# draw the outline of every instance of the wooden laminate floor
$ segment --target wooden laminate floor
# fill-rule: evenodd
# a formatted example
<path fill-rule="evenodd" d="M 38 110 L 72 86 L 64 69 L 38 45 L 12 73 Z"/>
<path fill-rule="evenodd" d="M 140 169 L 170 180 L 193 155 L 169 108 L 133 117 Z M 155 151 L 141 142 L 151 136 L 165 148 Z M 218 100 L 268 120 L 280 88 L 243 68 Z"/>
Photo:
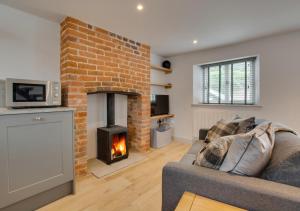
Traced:
<path fill-rule="evenodd" d="M 161 210 L 161 179 L 162 169 L 165 164 L 170 161 L 176 161 L 180 159 L 190 146 L 189 144 L 182 143 L 174 141 L 166 147 L 159 149 L 154 149 L 147 153 L 147 159 L 136 165 L 125 169 L 117 173 L 98 179 L 91 175 L 84 177 L 78 179 L 76 183 L 76 194 L 68 196 L 39 209 L 39 211 L 120 211 L 157 211 Z"/>

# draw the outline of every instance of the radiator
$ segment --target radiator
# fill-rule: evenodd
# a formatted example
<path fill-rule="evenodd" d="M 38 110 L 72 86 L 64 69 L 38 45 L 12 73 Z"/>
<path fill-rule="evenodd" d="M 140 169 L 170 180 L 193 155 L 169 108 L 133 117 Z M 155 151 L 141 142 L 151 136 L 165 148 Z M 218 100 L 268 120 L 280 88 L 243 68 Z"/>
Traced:
<path fill-rule="evenodd" d="M 194 138 L 198 137 L 199 129 L 204 128 L 209 128 L 215 124 L 215 123 L 221 119 L 229 120 L 233 119 L 237 116 L 243 117 L 250 117 L 252 112 L 240 110 L 226 110 L 220 109 L 200 108 L 194 108 L 193 111 L 193 136 Z"/>

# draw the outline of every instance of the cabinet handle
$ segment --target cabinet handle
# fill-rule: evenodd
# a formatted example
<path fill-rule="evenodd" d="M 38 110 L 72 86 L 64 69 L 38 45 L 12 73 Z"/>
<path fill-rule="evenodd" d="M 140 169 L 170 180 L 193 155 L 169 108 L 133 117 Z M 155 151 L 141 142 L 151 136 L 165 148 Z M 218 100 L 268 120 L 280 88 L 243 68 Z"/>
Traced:
<path fill-rule="evenodd" d="M 44 119 L 38 116 L 34 118 L 33 117 L 33 121 L 42 121 Z"/>

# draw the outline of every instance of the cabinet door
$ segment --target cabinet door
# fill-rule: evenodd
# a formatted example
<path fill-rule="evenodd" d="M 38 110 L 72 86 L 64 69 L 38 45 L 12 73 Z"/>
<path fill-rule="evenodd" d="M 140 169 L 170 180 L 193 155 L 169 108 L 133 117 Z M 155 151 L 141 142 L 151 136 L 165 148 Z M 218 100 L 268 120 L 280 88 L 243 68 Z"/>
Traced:
<path fill-rule="evenodd" d="M 73 180 L 73 112 L 55 112 L 49 113 L 27 114 L 0 116 L 0 204 L 0 208 L 42 192 L 69 181 Z"/>

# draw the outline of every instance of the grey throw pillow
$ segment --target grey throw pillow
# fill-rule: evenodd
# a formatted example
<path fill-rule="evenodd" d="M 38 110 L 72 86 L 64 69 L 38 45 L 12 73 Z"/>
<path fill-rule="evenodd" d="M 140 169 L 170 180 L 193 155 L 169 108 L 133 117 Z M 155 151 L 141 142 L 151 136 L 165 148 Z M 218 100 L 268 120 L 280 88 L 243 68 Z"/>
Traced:
<path fill-rule="evenodd" d="M 240 134 L 236 135 L 230 146 L 227 154 L 220 168 L 221 171 L 230 172 L 235 173 L 240 175 L 255 176 L 259 174 L 265 167 L 268 163 L 270 159 L 272 152 L 274 144 L 274 139 L 270 138 L 270 134 L 268 131 L 271 125 L 269 122 L 268 124 L 263 124 L 258 126 L 253 130 L 249 132 L 244 134 Z"/>
<path fill-rule="evenodd" d="M 287 132 L 277 132 L 275 138 L 275 143 L 273 151 L 272 157 L 268 165 L 261 174 L 261 178 L 298 187 L 300 187 L 300 138 L 294 134 Z"/>
<path fill-rule="evenodd" d="M 278 166 L 268 168 L 263 172 L 262 177 L 264 179 L 276 182 L 290 185 L 298 187 L 300 187 L 300 151 L 291 155 L 286 159 L 279 163 Z"/>

